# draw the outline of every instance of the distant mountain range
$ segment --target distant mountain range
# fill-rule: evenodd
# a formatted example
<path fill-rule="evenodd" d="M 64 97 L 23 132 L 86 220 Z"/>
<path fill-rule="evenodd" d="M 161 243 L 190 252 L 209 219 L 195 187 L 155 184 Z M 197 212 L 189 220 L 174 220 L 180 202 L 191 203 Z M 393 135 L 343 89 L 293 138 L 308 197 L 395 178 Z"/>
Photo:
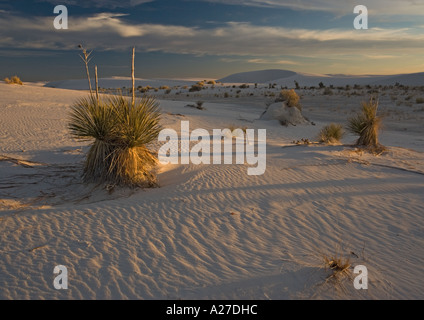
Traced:
<path fill-rule="evenodd" d="M 424 73 L 403 74 L 391 75 L 362 75 L 364 76 L 336 74 L 338 75 L 327 74 L 323 75 L 317 74 L 298 73 L 293 71 L 276 69 L 263 70 L 246 72 L 233 74 L 218 80 L 223 83 L 240 83 L 276 84 L 280 86 L 295 87 L 295 81 L 302 87 L 318 87 L 321 82 L 326 86 L 344 86 L 348 85 L 352 86 L 356 84 L 361 85 L 394 85 L 397 83 L 408 86 L 424 86 Z M 149 85 L 153 87 L 168 86 L 170 87 L 177 86 L 191 85 L 197 82 L 194 80 L 156 79 L 136 79 L 135 83 L 136 87 Z M 67 89 L 84 90 L 88 89 L 88 81 L 84 79 L 76 80 L 65 80 L 49 82 L 44 86 Z M 131 79 L 123 77 L 99 78 L 99 86 L 102 88 L 114 88 L 131 87 Z M 94 79 L 92 79 L 92 85 L 94 88 Z"/>
<path fill-rule="evenodd" d="M 267 70 L 264 70 L 245 72 L 233 74 L 218 80 L 224 83 L 256 83 L 260 84 L 269 83 L 275 83 L 278 85 L 293 87 L 295 82 L 298 82 L 301 87 L 306 86 L 318 86 L 320 82 L 327 86 L 331 85 L 338 86 L 352 85 L 356 84 L 361 85 L 394 85 L 397 83 L 408 86 L 424 86 L 424 72 L 420 73 L 389 75 L 362 75 L 364 76 L 336 74 L 338 75 L 324 74 L 316 74 L 298 73 L 293 71 L 276 69 L 271 69 Z"/>

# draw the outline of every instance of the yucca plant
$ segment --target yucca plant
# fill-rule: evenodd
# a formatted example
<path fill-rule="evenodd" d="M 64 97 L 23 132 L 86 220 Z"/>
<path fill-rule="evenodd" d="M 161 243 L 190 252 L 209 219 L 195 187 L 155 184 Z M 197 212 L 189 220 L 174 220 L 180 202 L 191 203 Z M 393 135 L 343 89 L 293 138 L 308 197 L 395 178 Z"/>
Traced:
<path fill-rule="evenodd" d="M 344 131 L 342 125 L 333 123 L 332 123 L 322 128 L 319 134 L 319 141 L 325 143 L 335 143 L 340 142 L 344 134 Z"/>
<path fill-rule="evenodd" d="M 161 129 L 159 122 L 160 118 L 160 114 L 158 110 L 159 105 L 154 98 L 145 96 L 133 102 L 129 99 L 122 96 L 114 96 L 109 98 L 108 102 L 116 113 L 118 133 L 114 139 L 114 149 L 110 156 L 110 173 L 114 181 L 119 184 L 130 185 L 138 185 L 147 183 L 150 187 L 156 185 L 156 179 L 153 170 L 158 161 L 147 148 L 148 144 L 156 139 Z"/>
<path fill-rule="evenodd" d="M 357 140 L 357 144 L 369 147 L 376 148 L 380 146 L 378 140 L 378 136 L 381 125 L 381 118 L 377 116 L 378 106 L 378 101 L 374 98 L 370 98 L 370 102 L 362 102 L 361 107 L 361 112 L 349 119 L 348 124 L 348 129 L 353 133 L 359 135 L 359 139 Z"/>
<path fill-rule="evenodd" d="M 80 99 L 72 107 L 69 125 L 70 132 L 75 137 L 82 140 L 94 140 L 89 150 L 85 161 L 83 177 L 85 182 L 107 183 L 116 185 L 137 186 L 156 186 L 156 179 L 153 170 L 157 160 L 145 146 L 156 139 L 160 130 L 158 104 L 154 98 L 144 97 L 135 101 L 133 107 L 131 99 L 121 96 L 112 96 L 98 101 L 93 94 L 89 98 Z"/>
<path fill-rule="evenodd" d="M 93 141 L 86 158 L 84 167 L 83 178 L 85 182 L 106 183 L 113 185 L 133 186 L 157 186 L 154 170 L 157 160 L 147 147 L 149 143 L 156 139 L 160 131 L 160 114 L 158 110 L 159 105 L 154 98 L 145 96 L 140 99 L 135 99 L 134 88 L 134 57 L 135 49 L 133 48 L 132 59 L 133 94 L 131 99 L 121 95 L 99 98 L 96 79 L 96 95 L 94 95 L 90 87 L 90 97 L 78 100 L 72 107 L 68 126 L 72 136 L 78 139 Z M 88 71 L 88 61 L 86 60 L 86 66 Z M 88 79 L 90 74 L 86 71 Z"/>

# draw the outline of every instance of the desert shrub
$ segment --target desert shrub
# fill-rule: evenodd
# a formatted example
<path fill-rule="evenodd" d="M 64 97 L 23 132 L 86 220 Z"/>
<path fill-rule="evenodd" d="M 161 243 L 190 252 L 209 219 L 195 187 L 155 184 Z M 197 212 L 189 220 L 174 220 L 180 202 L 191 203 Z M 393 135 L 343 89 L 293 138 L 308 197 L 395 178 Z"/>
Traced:
<path fill-rule="evenodd" d="M 331 272 L 326 281 L 333 279 L 333 280 L 340 281 L 343 277 L 347 277 L 348 278 L 350 274 L 351 263 L 349 258 L 342 255 L 333 255 L 329 256 L 325 255 L 323 257 L 324 267 L 325 269 L 330 271 Z"/>
<path fill-rule="evenodd" d="M 207 82 L 207 84 L 214 85 L 216 85 L 216 81 L 215 80 L 211 80 Z"/>
<path fill-rule="evenodd" d="M 288 90 L 283 89 L 280 93 L 278 100 L 281 101 L 286 101 L 287 106 L 290 107 L 295 107 L 299 109 L 301 111 L 300 97 L 298 95 L 295 91 L 294 89 Z"/>
<path fill-rule="evenodd" d="M 319 140 L 320 142 L 329 143 L 333 143 L 340 142 L 344 134 L 344 131 L 342 125 L 333 123 L 332 123 L 322 128 L 319 134 Z"/>
<path fill-rule="evenodd" d="M 194 92 L 201 91 L 203 87 L 203 84 L 197 83 L 198 84 L 193 84 L 189 90 L 189 92 Z"/>
<path fill-rule="evenodd" d="M 11 79 L 7 78 L 4 79 L 5 83 L 10 84 L 16 84 L 23 85 L 23 83 L 19 77 L 15 75 L 16 76 L 11 77 Z"/>
<path fill-rule="evenodd" d="M 225 92 L 224 94 L 224 98 L 228 98 L 230 96 L 228 92 Z"/>
<path fill-rule="evenodd" d="M 424 98 L 417 98 L 416 101 L 417 104 L 423 104 L 424 102 Z"/>
<path fill-rule="evenodd" d="M 320 89 L 325 88 L 325 86 L 323 82 L 321 82 L 320 81 L 319 86 Z"/>
<path fill-rule="evenodd" d="M 148 85 L 144 87 L 139 86 L 141 87 L 138 87 L 138 89 L 141 93 L 145 93 L 152 89 L 154 89 L 150 86 Z"/>
<path fill-rule="evenodd" d="M 68 126 L 72 136 L 81 140 L 93 141 L 85 160 L 83 178 L 84 182 L 106 183 L 114 185 L 137 186 L 156 186 L 156 177 L 152 170 L 158 161 L 147 148 L 146 145 L 156 139 L 160 131 L 159 120 L 158 104 L 154 98 L 144 97 L 135 101 L 133 105 L 131 100 L 120 95 L 97 100 L 94 95 L 78 100 L 72 107 Z"/>
<path fill-rule="evenodd" d="M 196 108 L 200 110 L 204 110 L 205 108 L 203 107 L 204 101 L 197 101 L 196 104 Z"/>
<path fill-rule="evenodd" d="M 381 118 L 377 116 L 378 105 L 378 101 L 374 98 L 370 98 L 369 102 L 362 102 L 361 107 L 361 111 L 353 117 L 348 120 L 348 128 L 353 134 L 359 135 L 359 139 L 357 140 L 357 144 L 369 147 L 379 147 L 378 136 L 381 124 Z"/>
<path fill-rule="evenodd" d="M 330 89 L 332 88 L 326 87 L 323 92 L 323 95 L 332 95 L 334 94 L 332 90 Z"/>
<path fill-rule="evenodd" d="M 160 86 L 159 89 L 164 90 L 168 90 L 169 88 L 169 86 L 163 85 L 164 86 Z"/>
<path fill-rule="evenodd" d="M 245 84 L 243 84 L 239 86 L 240 89 L 244 89 L 249 88 L 249 85 Z"/>

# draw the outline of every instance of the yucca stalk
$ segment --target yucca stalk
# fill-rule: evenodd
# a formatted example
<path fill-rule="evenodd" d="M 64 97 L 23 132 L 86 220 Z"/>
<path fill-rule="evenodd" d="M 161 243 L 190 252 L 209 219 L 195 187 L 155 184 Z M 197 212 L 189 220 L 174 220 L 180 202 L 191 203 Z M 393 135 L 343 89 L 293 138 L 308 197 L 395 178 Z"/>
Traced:
<path fill-rule="evenodd" d="M 88 65 L 91 59 L 90 56 L 92 52 L 93 51 L 88 52 L 81 44 L 77 46 L 82 50 L 82 55 L 79 55 L 82 60 L 84 63 L 86 68 L 86 72 L 89 86 L 90 94 L 92 94 L 92 89 L 91 82 Z"/>
<path fill-rule="evenodd" d="M 378 106 L 378 101 L 374 98 L 370 98 L 370 102 L 362 102 L 361 107 L 361 112 L 349 119 L 348 125 L 348 129 L 353 133 L 359 135 L 357 142 L 357 144 L 369 147 L 379 147 L 378 135 L 381 125 L 381 118 L 377 116 Z"/>

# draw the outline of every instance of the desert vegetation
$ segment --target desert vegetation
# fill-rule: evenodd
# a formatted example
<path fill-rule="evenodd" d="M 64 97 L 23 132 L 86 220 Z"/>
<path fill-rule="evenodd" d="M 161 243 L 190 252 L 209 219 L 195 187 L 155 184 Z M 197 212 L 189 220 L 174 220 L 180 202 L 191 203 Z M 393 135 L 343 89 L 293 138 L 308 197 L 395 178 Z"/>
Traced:
<path fill-rule="evenodd" d="M 342 138 L 344 134 L 343 126 L 339 124 L 332 123 L 322 128 L 319 134 L 319 142 L 326 143 L 339 143 Z"/>
<path fill-rule="evenodd" d="M 377 116 L 378 106 L 378 101 L 372 96 L 368 102 L 362 102 L 360 112 L 359 112 L 348 120 L 348 129 L 353 133 L 359 136 L 356 144 L 363 146 L 373 148 L 373 149 L 382 147 L 379 143 L 378 138 L 379 132 L 381 125 L 381 118 Z"/>
<path fill-rule="evenodd" d="M 86 157 L 84 166 L 83 177 L 84 182 L 103 183 L 134 187 L 149 187 L 157 185 L 154 169 L 158 159 L 148 150 L 147 145 L 157 138 L 160 130 L 159 119 L 160 121 L 159 104 L 153 97 L 144 96 L 140 99 L 135 99 L 134 80 L 134 49 L 133 58 L 132 75 L 133 81 L 132 98 L 126 97 L 121 94 L 102 97 L 95 95 L 90 91 L 89 97 L 78 100 L 72 107 L 68 126 L 72 136 L 78 139 L 93 141 Z"/>
<path fill-rule="evenodd" d="M 13 75 L 10 79 L 7 77 L 4 79 L 5 83 L 10 84 L 14 84 L 23 85 L 23 83 L 19 77 L 15 75 L 14 77 Z"/>
<path fill-rule="evenodd" d="M 301 112 L 302 108 L 300 102 L 300 98 L 294 89 L 288 90 L 283 89 L 280 93 L 279 96 L 278 100 L 281 101 L 286 101 L 287 106 L 290 107 L 295 107 L 299 109 Z"/>

